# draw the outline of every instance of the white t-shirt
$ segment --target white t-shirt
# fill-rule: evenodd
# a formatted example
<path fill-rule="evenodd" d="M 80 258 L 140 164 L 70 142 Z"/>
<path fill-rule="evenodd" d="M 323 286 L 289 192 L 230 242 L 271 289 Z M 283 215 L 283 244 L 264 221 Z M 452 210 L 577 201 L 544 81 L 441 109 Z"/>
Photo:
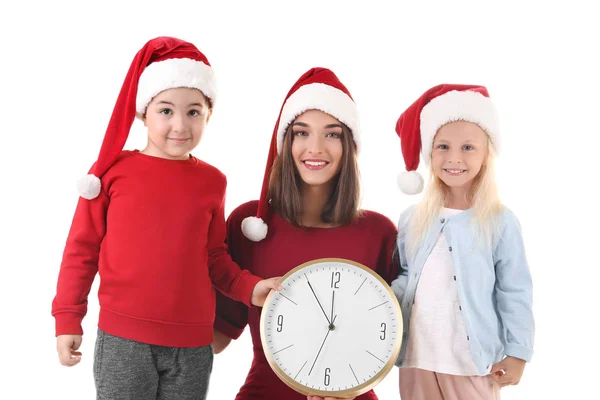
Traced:
<path fill-rule="evenodd" d="M 456 286 L 454 265 L 451 252 L 443 231 L 439 236 L 436 244 L 425 263 L 419 280 L 411 313 L 408 340 L 405 358 L 403 367 L 412 367 L 447 374 L 467 376 L 479 375 L 473 359 L 461 310 Z M 444 208 L 442 215 L 447 218 L 458 214 L 463 211 Z"/>

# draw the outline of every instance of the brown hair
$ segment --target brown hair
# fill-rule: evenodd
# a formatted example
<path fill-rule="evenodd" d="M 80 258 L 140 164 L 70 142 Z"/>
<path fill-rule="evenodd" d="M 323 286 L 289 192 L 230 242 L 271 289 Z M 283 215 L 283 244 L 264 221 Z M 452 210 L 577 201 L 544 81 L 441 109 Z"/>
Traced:
<path fill-rule="evenodd" d="M 336 180 L 331 194 L 325 206 L 321 217 L 322 221 L 336 226 L 352 223 L 360 214 L 359 208 L 360 196 L 360 179 L 357 158 L 357 148 L 350 130 L 346 125 L 342 123 L 342 155 L 340 172 L 333 178 Z M 270 173 L 268 195 L 271 206 L 287 221 L 295 226 L 300 227 L 300 219 L 302 214 L 301 189 L 301 179 L 292 155 L 292 143 L 294 139 L 292 121 L 287 128 L 283 138 L 283 144 L 281 152 L 275 160 Z"/>

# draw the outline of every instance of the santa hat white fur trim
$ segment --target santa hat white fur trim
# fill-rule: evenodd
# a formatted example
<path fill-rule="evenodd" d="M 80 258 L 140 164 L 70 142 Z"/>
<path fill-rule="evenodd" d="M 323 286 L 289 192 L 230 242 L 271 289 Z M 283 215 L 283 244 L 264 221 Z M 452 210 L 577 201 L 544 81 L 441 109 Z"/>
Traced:
<path fill-rule="evenodd" d="M 77 188 L 78 192 L 82 198 L 89 200 L 96 198 L 99 194 L 101 189 L 101 182 L 99 178 L 91 174 L 89 174 L 81 178 L 77 183 Z"/>
<path fill-rule="evenodd" d="M 268 227 L 264 221 L 260 218 L 252 216 L 246 218 L 242 221 L 241 228 L 244 235 L 249 239 L 255 242 L 258 242 L 264 239 L 267 235 Z"/>
<path fill-rule="evenodd" d="M 398 186 L 402 192 L 408 195 L 414 195 L 419 193 L 423 190 L 424 184 L 423 178 L 419 172 L 415 171 L 404 171 L 399 174 L 397 178 L 397 182 Z"/>
<path fill-rule="evenodd" d="M 139 79 L 136 101 L 136 112 L 140 115 L 144 114 L 149 103 L 156 95 L 165 90 L 173 88 L 185 87 L 198 89 L 214 103 L 217 95 L 216 83 L 213 69 L 205 63 L 187 58 L 176 58 L 155 62 L 146 67 Z"/>
<path fill-rule="evenodd" d="M 278 154 L 281 152 L 284 135 L 289 124 L 299 115 L 308 110 L 315 109 L 322 111 L 334 117 L 347 126 L 352 132 L 353 138 L 358 150 L 360 150 L 360 131 L 357 107 L 353 100 L 344 92 L 332 86 L 321 83 L 311 83 L 301 87 L 290 96 L 285 103 L 280 117 L 277 135 L 277 146 Z"/>
<path fill-rule="evenodd" d="M 499 121 L 496 109 L 491 99 L 477 92 L 471 91 L 458 91 L 454 90 L 448 92 L 433 99 L 429 103 L 423 107 L 420 116 L 421 146 L 422 160 L 427 166 L 430 161 L 434 138 L 438 130 L 447 123 L 458 121 L 465 121 L 475 123 L 488 134 L 496 152 L 499 150 Z"/>

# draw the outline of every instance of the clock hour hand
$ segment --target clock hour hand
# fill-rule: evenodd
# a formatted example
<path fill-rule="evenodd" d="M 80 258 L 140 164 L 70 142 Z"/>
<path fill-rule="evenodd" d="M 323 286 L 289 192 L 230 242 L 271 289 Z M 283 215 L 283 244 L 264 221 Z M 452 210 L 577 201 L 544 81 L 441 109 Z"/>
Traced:
<path fill-rule="evenodd" d="M 330 328 L 332 331 L 334 327 L 333 324 L 333 320 L 334 304 L 335 294 L 335 290 L 333 290 L 332 293 L 332 298 L 331 315 L 331 321 Z"/>
<path fill-rule="evenodd" d="M 308 278 L 306 274 L 304 274 L 308 283 L 309 286 L 314 296 L 324 315 L 326 319 L 329 326 L 333 325 L 332 324 L 332 323 L 324 310 Z"/>

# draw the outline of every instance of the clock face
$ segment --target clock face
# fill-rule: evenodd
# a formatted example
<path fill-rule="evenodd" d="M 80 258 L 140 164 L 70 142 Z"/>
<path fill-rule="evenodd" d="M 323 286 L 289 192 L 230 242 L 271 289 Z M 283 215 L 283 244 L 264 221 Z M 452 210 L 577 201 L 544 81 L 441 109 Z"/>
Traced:
<path fill-rule="evenodd" d="M 273 370 L 290 387 L 303 394 L 325 395 L 341 397 L 346 396 L 356 396 L 370 390 L 392 369 L 400 350 L 402 325 L 402 319 L 399 305 L 391 289 L 379 275 L 366 267 L 352 261 L 341 259 L 320 259 L 304 264 L 287 273 L 282 282 L 283 291 L 270 293 L 263 308 L 261 318 L 261 337 L 264 351 Z"/>

